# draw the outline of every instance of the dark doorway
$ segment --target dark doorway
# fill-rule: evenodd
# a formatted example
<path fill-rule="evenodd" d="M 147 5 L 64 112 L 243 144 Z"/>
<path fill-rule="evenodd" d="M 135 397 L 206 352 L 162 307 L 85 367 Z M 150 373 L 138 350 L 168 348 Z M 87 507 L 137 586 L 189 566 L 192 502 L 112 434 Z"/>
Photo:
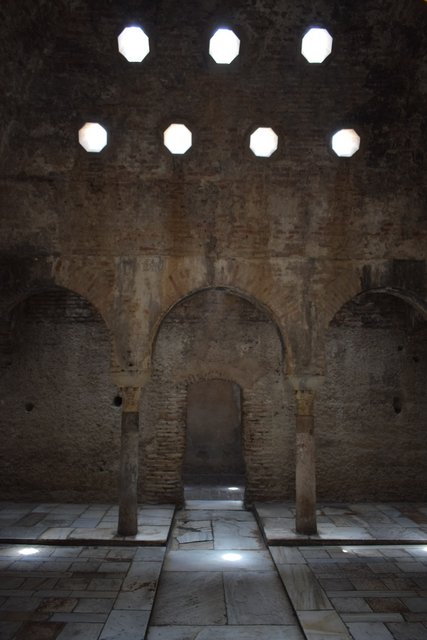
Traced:
<path fill-rule="evenodd" d="M 217 499 L 242 499 L 245 469 L 242 449 L 241 408 L 241 391 L 240 386 L 227 380 L 213 379 L 195 383 L 189 386 L 187 401 L 187 421 L 186 450 L 184 462 L 184 483 L 186 487 L 186 496 Z"/>

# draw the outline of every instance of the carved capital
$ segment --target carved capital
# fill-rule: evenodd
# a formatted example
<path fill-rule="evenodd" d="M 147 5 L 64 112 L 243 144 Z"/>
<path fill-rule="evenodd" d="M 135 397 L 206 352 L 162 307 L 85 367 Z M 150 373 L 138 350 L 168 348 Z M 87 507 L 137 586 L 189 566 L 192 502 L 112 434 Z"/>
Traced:
<path fill-rule="evenodd" d="M 307 390 L 295 390 L 296 406 L 296 416 L 313 416 L 314 392 Z"/>

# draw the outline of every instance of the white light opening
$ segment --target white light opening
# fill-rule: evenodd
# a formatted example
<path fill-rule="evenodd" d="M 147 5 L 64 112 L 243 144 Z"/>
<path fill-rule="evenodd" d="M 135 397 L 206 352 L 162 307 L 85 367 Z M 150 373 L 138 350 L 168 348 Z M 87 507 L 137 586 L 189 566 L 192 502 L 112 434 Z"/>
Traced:
<path fill-rule="evenodd" d="M 250 137 L 250 148 L 254 154 L 259 157 L 269 157 L 278 149 L 278 136 L 271 128 L 259 127 Z"/>
<path fill-rule="evenodd" d="M 357 152 L 360 146 L 360 138 L 354 129 L 342 129 L 334 134 L 332 137 L 332 150 L 340 157 L 351 157 Z"/>
<path fill-rule="evenodd" d="M 31 547 L 27 547 L 19 550 L 18 553 L 19 555 L 28 556 L 33 555 L 39 553 L 39 550 L 35 548 Z"/>
<path fill-rule="evenodd" d="M 149 43 L 149 38 L 141 28 L 136 26 L 128 27 L 123 30 L 118 37 L 118 48 L 120 53 L 130 62 L 141 62 L 148 54 L 150 50 Z"/>
<path fill-rule="evenodd" d="M 107 144 L 107 131 L 100 124 L 91 122 L 85 124 L 79 131 L 78 137 L 80 145 L 88 152 L 100 152 Z"/>
<path fill-rule="evenodd" d="M 305 34 L 302 40 L 301 53 L 310 63 L 321 63 L 330 55 L 332 48 L 333 38 L 326 29 L 322 28 L 313 27 Z"/>
<path fill-rule="evenodd" d="M 231 486 L 233 487 L 228 487 L 228 490 L 231 491 L 239 491 L 239 487 L 237 487 Z"/>
<path fill-rule="evenodd" d="M 192 133 L 184 124 L 172 123 L 164 132 L 164 144 L 172 154 L 184 154 L 192 145 Z"/>
<path fill-rule="evenodd" d="M 210 39 L 209 49 L 209 53 L 216 63 L 221 64 L 229 64 L 238 56 L 240 48 L 240 41 L 239 39 L 232 30 L 225 28 L 219 28 Z"/>
<path fill-rule="evenodd" d="M 222 559 L 227 561 L 234 562 L 238 561 L 242 559 L 242 557 L 240 554 L 234 553 L 226 553 L 222 555 Z"/>

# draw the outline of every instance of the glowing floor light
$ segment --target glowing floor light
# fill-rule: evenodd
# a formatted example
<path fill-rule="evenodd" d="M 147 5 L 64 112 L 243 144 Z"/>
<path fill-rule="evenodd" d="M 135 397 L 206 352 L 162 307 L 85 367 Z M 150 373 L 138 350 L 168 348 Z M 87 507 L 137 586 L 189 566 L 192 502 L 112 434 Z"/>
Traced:
<path fill-rule="evenodd" d="M 141 62 L 148 54 L 150 50 L 149 43 L 149 38 L 141 28 L 136 26 L 128 27 L 123 30 L 118 37 L 118 48 L 120 53 L 130 62 Z"/>
<path fill-rule="evenodd" d="M 232 487 L 228 487 L 228 490 L 231 491 L 239 491 L 239 487 L 234 487 L 234 486 Z"/>
<path fill-rule="evenodd" d="M 242 559 L 242 556 L 239 554 L 229 552 L 231 553 L 226 553 L 221 556 L 223 560 L 234 562 L 238 561 Z"/>
<path fill-rule="evenodd" d="M 221 64 L 229 64 L 238 56 L 240 47 L 240 41 L 239 39 L 232 30 L 225 28 L 219 28 L 210 39 L 209 49 L 209 53 L 216 63 Z"/>
<path fill-rule="evenodd" d="M 18 552 L 18 554 L 25 556 L 30 556 L 39 553 L 39 550 L 35 548 L 31 547 L 27 547 L 27 548 L 20 549 Z"/>

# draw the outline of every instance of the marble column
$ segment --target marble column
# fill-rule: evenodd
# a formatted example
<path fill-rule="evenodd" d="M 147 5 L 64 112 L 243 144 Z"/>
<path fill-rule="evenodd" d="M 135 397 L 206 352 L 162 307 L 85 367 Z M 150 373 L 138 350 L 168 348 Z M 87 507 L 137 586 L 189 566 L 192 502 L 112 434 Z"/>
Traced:
<path fill-rule="evenodd" d="M 138 530 L 137 515 L 137 494 L 139 447 L 139 402 L 141 390 L 139 387 L 128 387 L 120 389 L 123 400 L 121 426 L 121 445 L 119 491 L 119 505 L 118 534 L 128 536 L 136 535 Z"/>
<path fill-rule="evenodd" d="M 313 410 L 314 394 L 312 390 L 295 390 L 296 400 L 296 529 L 298 533 L 309 535 L 317 533 L 316 512 L 316 486 L 315 463 L 314 423 Z"/>

